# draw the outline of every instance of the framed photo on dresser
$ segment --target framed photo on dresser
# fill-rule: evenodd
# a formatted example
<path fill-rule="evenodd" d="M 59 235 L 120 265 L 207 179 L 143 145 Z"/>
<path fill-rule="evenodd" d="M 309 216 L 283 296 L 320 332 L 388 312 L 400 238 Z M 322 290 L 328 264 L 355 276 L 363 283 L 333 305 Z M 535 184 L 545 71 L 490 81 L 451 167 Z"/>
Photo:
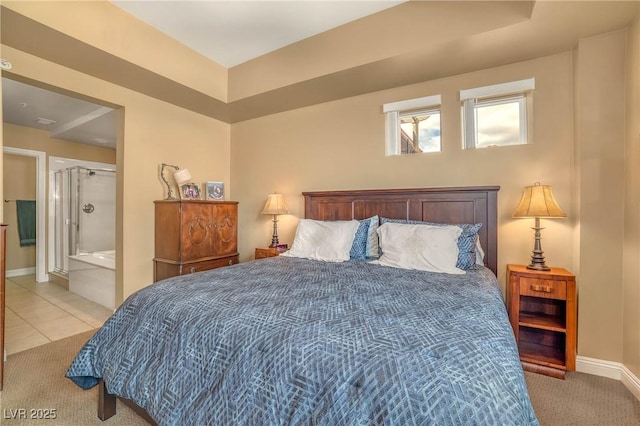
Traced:
<path fill-rule="evenodd" d="M 205 200 L 224 201 L 224 182 L 206 182 L 204 185 L 204 194 Z"/>
<path fill-rule="evenodd" d="M 180 194 L 182 199 L 192 199 L 196 200 L 200 199 L 200 189 L 198 185 L 194 183 L 188 183 L 181 186 L 180 189 L 181 189 Z"/>

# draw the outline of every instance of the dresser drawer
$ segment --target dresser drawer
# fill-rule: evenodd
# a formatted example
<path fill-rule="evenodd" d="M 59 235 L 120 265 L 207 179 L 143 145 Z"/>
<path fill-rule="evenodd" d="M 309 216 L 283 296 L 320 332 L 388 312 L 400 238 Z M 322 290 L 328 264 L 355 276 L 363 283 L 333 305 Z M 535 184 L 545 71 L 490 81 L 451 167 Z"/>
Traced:
<path fill-rule="evenodd" d="M 536 278 L 520 277 L 520 296 L 530 296 L 553 299 L 566 300 L 566 282 L 546 279 Z"/>
<path fill-rule="evenodd" d="M 233 256 L 219 259 L 204 261 L 192 263 L 186 263 L 182 265 L 181 270 L 181 275 L 209 270 L 231 265 L 236 264 L 240 261 L 238 256 Z"/>
<path fill-rule="evenodd" d="M 206 260 L 198 262 L 186 263 L 181 263 L 169 260 L 159 259 L 154 259 L 154 282 L 175 276 L 188 274 L 231 265 L 239 262 L 239 255 L 210 260 Z"/>

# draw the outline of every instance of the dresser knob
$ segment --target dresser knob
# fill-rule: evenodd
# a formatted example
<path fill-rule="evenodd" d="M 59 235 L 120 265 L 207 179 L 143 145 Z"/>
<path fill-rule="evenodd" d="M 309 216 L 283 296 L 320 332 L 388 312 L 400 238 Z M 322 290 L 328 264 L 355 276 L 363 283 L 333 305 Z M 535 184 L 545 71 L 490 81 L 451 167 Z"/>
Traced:
<path fill-rule="evenodd" d="M 195 267 L 192 266 L 190 269 L 190 273 L 194 273 L 195 271 Z"/>
<path fill-rule="evenodd" d="M 228 262 L 229 265 L 233 265 L 233 260 L 229 260 L 229 264 Z"/>

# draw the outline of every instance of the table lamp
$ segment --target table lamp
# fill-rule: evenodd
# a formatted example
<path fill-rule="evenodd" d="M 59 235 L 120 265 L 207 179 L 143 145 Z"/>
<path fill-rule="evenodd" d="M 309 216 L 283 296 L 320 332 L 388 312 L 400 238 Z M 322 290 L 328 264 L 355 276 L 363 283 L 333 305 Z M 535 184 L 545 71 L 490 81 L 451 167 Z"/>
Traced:
<path fill-rule="evenodd" d="M 535 220 L 535 226 L 531 229 L 535 229 L 535 242 L 531 262 L 526 268 L 530 269 L 542 271 L 547 271 L 551 269 L 545 263 L 542 249 L 541 248 L 541 235 L 540 218 L 563 218 L 567 216 L 558 205 L 553 196 L 550 186 L 541 184 L 537 182 L 532 186 L 525 187 L 519 204 L 513 215 L 514 218 L 529 218 L 533 217 Z"/>
<path fill-rule="evenodd" d="M 166 184 L 167 188 L 167 196 L 164 200 L 176 200 L 180 198 L 174 197 L 171 185 L 167 179 L 164 174 L 165 168 L 169 167 L 173 168 L 177 171 L 179 170 L 179 166 L 163 163 L 162 162 L 161 167 L 160 176 L 163 182 Z"/>
<path fill-rule="evenodd" d="M 188 169 L 183 169 L 174 173 L 174 179 L 179 188 L 180 187 L 190 181 L 192 177 Z"/>
<path fill-rule="evenodd" d="M 272 248 L 276 248 L 278 244 L 277 221 L 278 223 L 277 215 L 282 214 L 288 214 L 289 212 L 286 206 L 283 194 L 274 193 L 268 195 L 268 198 L 264 207 L 260 214 L 266 214 L 273 215 L 273 233 L 271 245 L 268 247 Z"/>

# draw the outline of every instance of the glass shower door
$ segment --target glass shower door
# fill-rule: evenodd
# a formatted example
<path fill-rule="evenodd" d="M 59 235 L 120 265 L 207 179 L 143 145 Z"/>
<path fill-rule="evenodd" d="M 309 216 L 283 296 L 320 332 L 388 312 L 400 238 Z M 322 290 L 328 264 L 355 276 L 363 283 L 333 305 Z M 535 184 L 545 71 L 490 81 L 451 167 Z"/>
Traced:
<path fill-rule="evenodd" d="M 66 274 L 68 270 L 68 262 L 67 255 L 69 252 L 71 226 L 70 211 L 70 197 L 71 187 L 70 174 L 69 170 L 58 170 L 54 176 L 55 189 L 54 196 L 54 230 L 55 240 L 54 244 L 55 256 L 54 254 L 55 264 L 54 271 L 59 273 Z"/>
<path fill-rule="evenodd" d="M 115 250 L 115 218 L 116 214 L 115 203 L 116 194 L 115 185 L 116 174 L 115 170 L 75 166 L 54 172 L 53 178 L 54 241 L 52 245 L 54 266 L 52 271 L 67 276 L 69 268 L 68 256 L 94 252 Z"/>

